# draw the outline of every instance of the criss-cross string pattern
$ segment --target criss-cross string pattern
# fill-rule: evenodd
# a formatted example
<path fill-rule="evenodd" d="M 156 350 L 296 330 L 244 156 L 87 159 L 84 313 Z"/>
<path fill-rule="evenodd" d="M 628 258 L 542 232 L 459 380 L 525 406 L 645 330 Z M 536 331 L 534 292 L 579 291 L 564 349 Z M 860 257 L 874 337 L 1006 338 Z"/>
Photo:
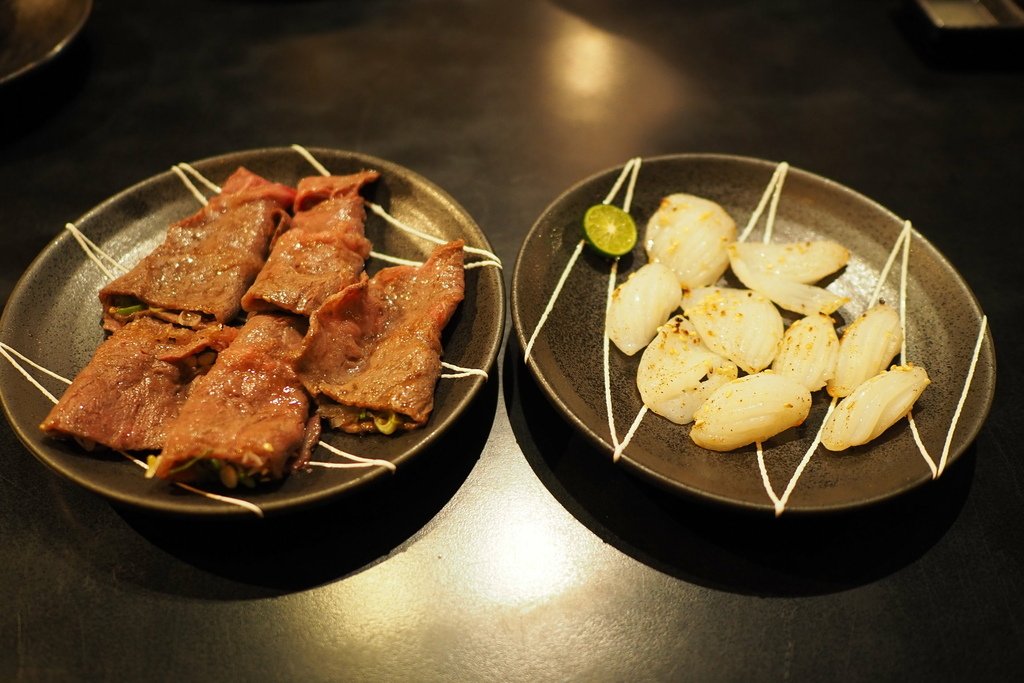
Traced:
<path fill-rule="evenodd" d="M 585 239 L 581 238 L 576 245 L 559 278 L 524 349 L 524 360 L 528 363 L 531 359 L 532 349 L 550 315 L 571 272 L 579 258 L 586 243 Z M 627 192 L 626 203 L 632 202 L 632 194 L 635 184 L 636 174 L 632 173 L 635 167 L 638 174 L 641 159 L 637 157 L 628 161 L 623 167 L 615 183 L 602 203 L 610 204 L 618 193 L 626 179 L 632 175 L 633 179 Z M 617 268 L 617 259 L 612 266 Z"/>
<path fill-rule="evenodd" d="M 35 362 L 8 345 L 0 341 L 0 354 L 39 391 L 54 404 L 58 403 L 58 399 L 25 369 L 21 364 L 19 360 L 33 368 L 67 385 L 71 385 L 71 381 Z M 245 500 L 219 494 L 198 488 L 183 482 L 171 482 L 177 487 L 208 499 L 240 507 L 260 517 L 264 516 L 263 510 L 258 506 Z M 149 468 L 145 462 L 122 450 L 114 449 L 117 453 L 141 468 L 144 472 Z"/>
<path fill-rule="evenodd" d="M 902 253 L 899 288 L 901 325 L 903 333 L 901 362 L 907 363 L 906 293 L 909 268 L 909 254 L 913 231 L 910 222 L 906 220 L 879 274 L 875 289 L 868 303 L 869 307 L 877 303 L 897 257 Z M 913 437 L 934 478 L 940 476 L 946 466 L 953 436 L 972 382 L 987 327 L 987 316 L 983 315 L 966 379 L 946 436 L 941 456 L 938 461 L 929 454 L 922 440 L 911 412 L 907 416 Z M 776 517 L 782 514 L 803 473 L 820 445 L 824 426 L 839 401 L 832 397 L 820 425 L 781 495 L 777 494 L 769 478 L 762 443 L 756 443 L 757 461 L 764 488 L 774 507 Z M 762 241 L 767 244 L 771 240 L 783 187 L 789 168 L 787 162 L 780 162 L 776 167 L 759 201 L 737 241 L 745 241 L 757 226 L 764 212 L 768 209 Z M 615 425 L 612 395 L 610 386 L 609 339 L 606 331 L 603 338 L 603 365 L 606 411 L 613 450 L 613 461 L 618 461 L 628 446 L 649 410 L 646 404 L 642 406 L 623 438 L 619 439 Z M 585 240 L 579 240 L 556 285 L 525 348 L 525 361 L 530 362 L 533 345 L 553 309 L 560 293 L 585 244 Z M 631 179 L 623 209 L 628 211 L 639 168 L 639 158 L 626 163 L 604 202 L 609 204 L 619 192 L 627 177 Z M 605 314 L 610 304 L 617 273 L 617 259 L 611 265 Z"/>
<path fill-rule="evenodd" d="M 764 236 L 764 243 L 770 242 L 782 188 L 789 166 L 785 161 L 777 165 L 769 182 L 749 220 L 747 226 L 737 239 L 742 242 L 746 240 L 757 224 L 765 209 L 769 209 Z M 619 442 L 613 437 L 616 443 L 613 453 L 613 461 L 617 461 L 634 436 L 642 421 L 649 411 L 647 406 L 643 405 L 635 418 L 623 440 Z M 759 464 L 768 494 L 774 502 L 779 500 L 768 482 L 761 453 L 760 444 L 758 444 Z M 611 404 L 610 389 L 606 387 L 606 400 Z"/>
<path fill-rule="evenodd" d="M 22 363 L 69 386 L 71 381 L 37 363 L 7 344 L 0 342 L 0 355 L 6 360 L 28 381 L 55 405 L 59 400 L 30 373 Z M 65 227 L 85 254 L 109 280 L 115 279 L 118 273 L 129 272 L 127 268 L 103 250 L 72 223 L 67 223 Z M 379 467 L 396 472 L 396 465 L 388 460 L 363 457 L 340 449 L 322 440 L 317 443 L 326 450 L 347 460 L 343 463 L 311 460 L 308 465 L 332 469 Z M 200 204 L 207 205 L 208 199 L 193 181 L 197 181 L 213 193 L 220 193 L 221 187 L 211 181 L 188 163 L 174 164 L 171 170 Z M 177 487 L 207 498 L 241 507 L 262 518 L 263 512 L 260 507 L 248 501 L 207 491 L 183 482 L 171 482 Z M 382 207 L 371 202 L 366 202 L 371 211 L 396 228 L 435 244 L 444 244 L 445 240 L 409 226 L 393 217 Z M 482 267 L 502 267 L 499 257 L 487 250 L 466 246 L 463 251 L 485 258 L 465 264 L 466 269 Z M 463 367 L 442 361 L 441 366 L 453 372 L 440 374 L 442 378 L 453 379 L 477 376 L 487 379 L 489 374 L 483 369 Z M 331 174 L 304 146 L 292 145 L 293 149 L 307 160 L 322 176 Z M 419 267 L 422 262 L 371 252 L 372 256 L 388 262 Z M 147 464 L 126 452 L 118 450 L 120 454 L 143 469 L 147 470 Z"/>

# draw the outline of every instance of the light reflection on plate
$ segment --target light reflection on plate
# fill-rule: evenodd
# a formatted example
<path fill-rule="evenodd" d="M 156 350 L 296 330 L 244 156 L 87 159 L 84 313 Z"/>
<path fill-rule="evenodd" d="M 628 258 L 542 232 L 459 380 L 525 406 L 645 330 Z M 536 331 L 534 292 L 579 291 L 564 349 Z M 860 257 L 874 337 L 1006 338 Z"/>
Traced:
<path fill-rule="evenodd" d="M 60 375 L 71 378 L 87 363 L 102 338 L 98 292 L 105 278 L 66 231 L 61 233 L 42 251 L 15 286 L 0 322 L 0 341 Z M 79 484 L 114 501 L 160 512 L 205 515 L 247 515 L 244 509 L 189 494 L 161 481 L 144 479 L 140 468 L 116 454 L 87 454 L 74 444 L 45 438 L 37 427 L 52 405 L 7 362 L 0 362 L 0 398 L 15 432 L 33 454 L 51 468 Z M 199 203 L 171 170 L 146 180 L 110 198 L 74 222 L 79 229 L 110 254 L 122 256 L 129 266 L 160 242 L 168 225 L 196 211 Z M 370 199 L 401 221 L 447 240 L 464 238 L 469 246 L 492 251 L 483 232 L 455 200 L 425 178 L 397 164 L 363 154 L 325 149 L 309 150 L 332 173 L 344 174 L 371 167 L 381 172 L 381 178 L 369 191 Z M 466 297 L 443 333 L 444 360 L 456 366 L 488 370 L 496 357 L 504 326 L 504 284 L 497 267 L 466 269 Z M 433 415 L 425 428 L 390 437 L 363 437 L 327 431 L 322 439 L 347 452 L 400 465 L 429 446 L 452 425 L 486 383 L 480 375 L 438 381 Z M 385 467 L 339 470 L 318 468 L 292 475 L 280 483 L 230 494 L 257 504 L 267 515 L 316 503 L 341 495 L 386 473 Z M 274 148 L 231 153 L 190 164 L 218 184 L 240 165 L 271 180 L 293 184 L 316 171 L 292 148 Z M 368 212 L 366 232 L 378 253 L 422 261 L 434 245 L 389 227 L 383 218 Z M 371 273 L 390 264 L 371 259 L 366 268 Z M 50 379 L 43 382 L 58 395 L 63 386 Z M 324 449 L 317 449 L 313 459 L 333 459 Z"/>
<path fill-rule="evenodd" d="M 924 443 L 936 460 L 940 453 L 967 375 L 982 314 L 974 295 L 952 265 L 915 230 L 910 255 L 908 290 L 908 357 L 927 368 L 933 382 L 915 407 L 915 418 Z M 569 421 L 610 456 L 613 448 L 608 426 L 602 370 L 602 330 L 609 262 L 585 249 L 534 344 L 528 366 L 544 392 Z M 883 265 L 905 223 L 882 206 L 846 187 L 793 167 L 786 177 L 774 230 L 774 240 L 835 239 L 851 250 L 848 267 L 828 283 L 829 289 L 851 300 L 833 316 L 840 328 L 865 309 Z M 620 460 L 630 469 L 674 491 L 745 508 L 775 510 L 761 478 L 753 445 L 728 454 L 701 450 L 689 440 L 689 429 L 648 413 Z M 819 448 L 800 477 L 785 509 L 797 513 L 853 508 L 889 498 L 932 480 L 932 472 L 918 449 L 904 420 L 869 445 L 836 455 Z M 556 199 L 539 217 L 523 243 L 513 276 L 511 298 L 513 323 L 522 348 L 526 348 L 556 284 L 580 238 L 579 221 L 588 207 L 603 200 L 621 171 L 611 169 L 584 180 Z M 777 164 L 733 155 L 672 155 L 643 161 L 630 210 L 641 230 L 663 196 L 677 191 L 718 201 L 742 227 L 757 205 Z M 774 491 L 783 492 L 822 422 L 829 400 L 819 392 L 806 423 L 765 443 L 766 466 Z M 948 454 L 952 463 L 977 436 L 991 404 L 995 379 L 995 357 L 990 334 L 983 337 L 976 373 Z M 620 441 L 642 406 L 635 380 L 640 354 L 629 358 L 613 348 L 609 360 L 616 429 Z M 642 241 L 619 264 L 619 281 L 646 262 Z M 898 268 L 882 288 L 882 299 L 897 300 Z"/>
<path fill-rule="evenodd" d="M 92 0 L 13 0 L 0 3 L 0 85 L 23 75 L 49 61 L 66 48 L 82 29 L 92 10 Z"/>

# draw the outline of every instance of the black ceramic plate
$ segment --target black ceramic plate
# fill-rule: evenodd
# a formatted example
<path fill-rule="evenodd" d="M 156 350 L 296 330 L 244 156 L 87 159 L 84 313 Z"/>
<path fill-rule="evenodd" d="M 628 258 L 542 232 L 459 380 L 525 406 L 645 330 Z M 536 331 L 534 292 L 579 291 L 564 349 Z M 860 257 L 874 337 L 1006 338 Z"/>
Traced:
<path fill-rule="evenodd" d="M 915 407 L 914 416 L 926 448 L 938 459 L 968 371 L 982 315 L 975 297 L 947 260 L 918 233 L 914 231 L 909 266 L 908 291 L 908 359 L 926 367 L 933 382 Z M 569 421 L 610 454 L 613 448 L 606 415 L 602 365 L 603 318 L 610 263 L 586 249 L 571 273 L 558 300 L 535 343 L 528 365 L 541 387 Z M 881 269 L 902 228 L 903 221 L 873 201 L 828 179 L 791 167 L 785 181 L 775 225 L 775 241 L 833 238 L 852 251 L 851 263 L 827 286 L 852 300 L 837 313 L 837 325 L 844 325 L 865 308 Z M 689 438 L 689 430 L 648 412 L 619 461 L 632 470 L 673 490 L 740 507 L 774 510 L 764 486 L 753 446 L 725 454 L 700 449 Z M 838 454 L 819 448 L 801 475 L 785 509 L 806 512 L 851 508 L 883 500 L 929 481 L 933 476 L 903 420 L 869 445 Z M 511 299 L 513 321 L 521 346 L 525 349 L 554 288 L 581 236 L 580 221 L 587 207 L 603 201 L 621 169 L 611 169 L 583 181 L 555 200 L 538 219 L 522 246 L 513 277 Z M 767 161 L 720 155 L 678 155 L 643 161 L 631 210 L 641 231 L 665 194 L 684 192 L 707 197 L 723 205 L 742 231 L 777 166 Z M 781 496 L 816 433 L 828 404 L 827 398 L 817 394 L 807 423 L 765 443 L 765 462 L 774 491 Z M 988 412 L 994 391 L 995 361 L 991 338 L 986 332 L 972 386 L 951 445 L 949 459 L 954 461 L 975 438 Z M 630 358 L 611 346 L 610 371 L 616 430 L 621 440 L 642 406 L 635 380 L 640 353 Z M 642 242 L 620 262 L 619 281 L 646 262 Z M 899 261 L 881 294 L 890 301 L 898 301 Z M 764 217 L 750 239 L 759 239 Z"/>
<path fill-rule="evenodd" d="M 102 337 L 97 292 L 106 279 L 68 233 L 61 234 L 42 251 L 16 285 L 0 322 L 0 340 L 59 375 L 71 378 L 87 363 Z M 0 363 L 0 393 L 7 416 L 22 441 L 42 462 L 81 485 L 121 503 L 171 513 L 228 515 L 247 514 L 243 509 L 187 493 L 165 482 L 144 479 L 142 469 L 118 455 L 90 456 L 73 444 L 45 438 L 37 427 L 53 404 L 7 363 Z M 131 265 L 162 241 L 167 225 L 195 212 L 200 204 L 170 170 L 138 184 L 105 201 L 74 223 L 108 253 Z M 469 246 L 491 250 L 483 233 L 466 211 L 441 189 L 408 169 L 368 155 L 314 148 L 311 153 L 332 173 L 350 173 L 367 167 L 379 170 L 382 178 L 369 189 L 370 198 L 403 223 L 446 239 L 464 238 Z M 466 298 L 444 331 L 444 361 L 462 367 L 489 370 L 499 349 L 504 319 L 504 286 L 500 271 L 492 267 L 466 269 Z M 486 382 L 482 376 L 439 380 L 433 415 L 425 428 L 392 437 L 324 433 L 323 439 L 344 451 L 401 465 L 451 426 Z M 322 469 L 297 473 L 278 484 L 255 491 L 239 490 L 231 494 L 255 502 L 267 514 L 325 500 L 354 489 L 387 471 L 379 466 L 367 469 Z M 204 175 L 219 184 L 240 165 L 272 180 L 293 184 L 301 177 L 317 174 L 306 160 L 290 147 L 239 152 L 191 163 Z M 368 211 L 366 232 L 378 253 L 422 261 L 434 245 L 389 226 L 383 219 Z M 64 385 L 45 377 L 43 384 L 58 396 Z M 314 453 L 313 459 L 343 461 L 321 448 Z M 371 273 L 389 264 L 371 258 L 366 267 Z M 467 262 L 481 258 L 467 255 Z"/>
<path fill-rule="evenodd" d="M 24 74 L 52 59 L 64 49 L 80 31 L 91 12 L 92 0 L 0 0 L 0 84 Z"/>

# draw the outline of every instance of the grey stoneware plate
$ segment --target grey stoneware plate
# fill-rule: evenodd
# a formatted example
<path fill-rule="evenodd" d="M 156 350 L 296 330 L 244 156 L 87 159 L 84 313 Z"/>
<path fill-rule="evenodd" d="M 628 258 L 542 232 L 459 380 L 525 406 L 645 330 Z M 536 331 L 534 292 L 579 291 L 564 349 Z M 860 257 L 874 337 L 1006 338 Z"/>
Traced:
<path fill-rule="evenodd" d="M 909 260 L 907 331 L 909 360 L 925 367 L 933 381 L 913 409 L 924 446 L 938 462 L 970 366 L 983 315 L 976 298 L 949 262 L 915 230 Z M 570 274 L 537 337 L 526 364 L 546 395 L 568 420 L 611 458 L 613 448 L 607 416 L 602 369 L 602 340 L 610 261 L 586 248 Z M 848 267 L 821 284 L 851 300 L 833 316 L 839 331 L 865 309 L 879 274 L 903 226 L 903 220 L 875 202 L 831 180 L 790 167 L 781 196 L 772 241 L 836 239 L 851 251 Z M 688 429 L 648 412 L 618 462 L 630 470 L 676 492 L 751 510 L 776 510 L 763 479 L 754 446 L 723 454 L 702 449 L 691 442 Z M 881 501 L 933 480 L 932 473 L 903 419 L 870 444 L 837 454 L 818 447 L 795 484 L 784 510 L 797 513 L 850 509 Z M 630 210 L 642 235 L 634 251 L 620 260 L 618 282 L 647 262 L 641 239 L 647 222 L 664 195 L 683 192 L 710 198 L 725 207 L 742 232 L 776 169 L 776 162 L 726 155 L 684 154 L 643 160 Z M 554 289 L 582 235 L 581 219 L 588 207 L 603 201 L 621 171 L 616 167 L 586 179 L 557 198 L 537 220 L 522 245 L 511 283 L 511 314 L 521 347 L 525 351 Z M 830 400 L 817 391 L 807 422 L 764 443 L 764 459 L 771 488 L 781 498 L 815 436 Z M 948 452 L 948 467 L 976 437 L 992 402 L 995 380 L 995 360 L 991 336 L 985 331 L 972 384 Z M 629 358 L 611 344 L 609 365 L 612 403 L 618 437 L 621 441 L 643 405 L 634 381 L 641 352 Z M 882 291 L 882 299 L 897 304 L 900 275 L 899 258 Z M 768 210 L 748 239 L 761 240 Z M 725 283 L 739 287 L 727 272 Z M 614 203 L 621 206 L 622 191 Z"/>
<path fill-rule="evenodd" d="M 82 29 L 92 10 L 92 0 L 0 0 L 0 84 L 18 77 L 48 62 L 66 48 Z"/>
<path fill-rule="evenodd" d="M 0 322 L 0 340 L 37 363 L 69 379 L 87 363 L 103 337 L 97 292 L 107 279 L 68 232 L 61 232 L 35 259 L 15 287 Z M 44 437 L 38 426 L 53 404 L 5 360 L 0 363 L 0 394 L 7 417 L 21 440 L 37 458 L 60 474 L 116 502 L 160 512 L 194 515 L 250 515 L 245 509 L 192 494 L 164 481 L 144 479 L 142 468 L 113 452 L 87 454 L 77 444 Z M 116 194 L 74 222 L 79 229 L 105 251 L 129 267 L 163 240 L 168 225 L 197 211 L 200 203 L 170 170 Z M 468 213 L 448 194 L 421 176 L 394 163 L 362 154 L 315 148 L 308 151 L 332 173 L 344 174 L 367 168 L 377 169 L 382 177 L 363 194 L 403 223 L 447 240 L 463 238 L 469 246 L 492 251 L 484 234 Z M 444 361 L 462 367 L 490 371 L 500 345 L 504 322 L 504 286 L 500 270 L 493 267 L 467 269 L 465 298 L 443 333 Z M 360 457 L 388 460 L 398 467 L 428 446 L 453 425 L 487 381 L 481 375 L 439 379 L 433 413 L 425 428 L 394 436 L 356 436 L 325 430 L 321 440 Z M 268 515 L 331 499 L 390 472 L 380 465 L 368 468 L 342 469 L 315 468 L 254 490 L 211 490 L 248 500 Z M 294 185 L 301 177 L 317 174 L 308 161 L 292 148 L 274 148 L 230 153 L 190 164 L 218 185 L 240 165 L 271 180 Z M 365 230 L 375 252 L 420 261 L 425 259 L 434 244 L 396 229 L 368 210 Z M 28 367 L 56 397 L 65 385 Z M 342 458 L 317 447 L 312 459 L 345 463 Z M 371 257 L 366 266 L 370 274 L 389 264 Z M 467 253 L 467 263 L 482 258 Z"/>

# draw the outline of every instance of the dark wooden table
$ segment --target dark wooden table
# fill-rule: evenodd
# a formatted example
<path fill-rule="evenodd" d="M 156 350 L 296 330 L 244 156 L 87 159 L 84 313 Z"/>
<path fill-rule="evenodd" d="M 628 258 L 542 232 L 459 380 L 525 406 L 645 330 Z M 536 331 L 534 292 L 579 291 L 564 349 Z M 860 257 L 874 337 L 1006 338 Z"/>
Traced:
<path fill-rule="evenodd" d="M 782 160 L 855 188 L 912 221 L 964 276 L 987 312 L 1000 364 L 995 404 L 978 440 L 941 479 L 892 502 L 855 513 L 812 518 L 752 516 L 676 498 L 616 467 L 551 409 L 522 363 L 518 343 L 506 342 L 493 377 L 452 438 L 413 461 L 405 475 L 324 507 L 257 523 L 169 519 L 115 506 L 50 472 L 21 445 L 5 422 L 0 433 L 0 680 L 79 680 L 1006 680 L 1024 671 L 1024 477 L 1020 348 L 1024 197 L 1024 71 L 979 49 L 970 55 L 931 54 L 911 35 L 899 2 L 764 2 L 379 0 L 375 2 L 98 0 L 85 31 L 57 60 L 0 89 L 1 294 L 4 300 L 35 254 L 69 222 L 107 197 L 174 164 L 243 149 L 298 143 L 370 153 L 409 167 L 446 189 L 475 217 L 506 264 L 506 283 L 524 235 L 545 206 L 575 181 L 639 155 L 710 151 Z"/>

